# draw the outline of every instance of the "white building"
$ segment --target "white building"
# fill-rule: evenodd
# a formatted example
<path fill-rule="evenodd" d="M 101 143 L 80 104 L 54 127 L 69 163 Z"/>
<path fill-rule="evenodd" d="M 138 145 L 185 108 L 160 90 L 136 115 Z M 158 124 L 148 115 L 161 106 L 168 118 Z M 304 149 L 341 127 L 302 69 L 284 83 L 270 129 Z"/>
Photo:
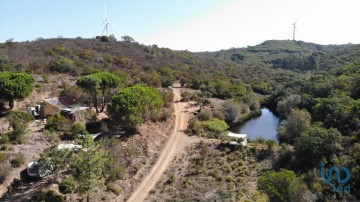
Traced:
<path fill-rule="evenodd" d="M 246 140 L 247 135 L 245 134 L 235 134 L 237 133 L 228 132 L 227 137 L 228 135 L 229 142 L 229 144 L 236 145 L 237 145 L 241 144 L 242 146 L 246 146 L 247 142 L 247 138 Z M 241 140 L 241 142 L 238 141 Z"/>

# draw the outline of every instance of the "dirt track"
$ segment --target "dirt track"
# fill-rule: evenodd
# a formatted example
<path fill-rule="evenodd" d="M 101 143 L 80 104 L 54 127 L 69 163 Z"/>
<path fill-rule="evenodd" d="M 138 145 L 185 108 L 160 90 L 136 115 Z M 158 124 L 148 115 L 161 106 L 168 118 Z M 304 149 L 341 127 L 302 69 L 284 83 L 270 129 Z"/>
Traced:
<path fill-rule="evenodd" d="M 161 152 L 157 161 L 151 169 L 149 173 L 145 176 L 143 180 L 130 196 L 127 202 L 138 202 L 143 201 L 148 197 L 149 193 L 154 187 L 168 167 L 170 163 L 178 152 L 190 144 L 201 140 L 195 137 L 189 137 L 185 135 L 183 131 L 187 128 L 188 121 L 192 113 L 197 108 L 191 108 L 187 109 L 187 105 L 190 103 L 174 102 L 175 114 L 176 117 L 174 129 L 168 140 L 165 146 Z M 180 88 L 173 88 L 174 96 L 174 101 L 179 101 L 181 98 L 180 92 Z"/>

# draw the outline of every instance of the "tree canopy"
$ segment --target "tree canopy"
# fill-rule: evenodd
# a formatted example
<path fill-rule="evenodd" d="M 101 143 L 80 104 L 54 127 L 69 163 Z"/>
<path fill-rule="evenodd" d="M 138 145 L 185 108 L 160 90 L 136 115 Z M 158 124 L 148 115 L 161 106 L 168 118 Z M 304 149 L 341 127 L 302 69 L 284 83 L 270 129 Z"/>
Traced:
<path fill-rule="evenodd" d="M 114 92 L 114 91 L 122 82 L 120 78 L 114 74 L 107 72 L 99 72 L 97 73 L 96 73 L 85 76 L 80 77 L 77 81 L 77 85 L 87 92 L 91 95 L 96 112 L 103 112 L 107 103 L 109 103 L 111 96 Z M 100 111 L 99 107 L 101 107 Z"/>
<path fill-rule="evenodd" d="M 25 98 L 30 95 L 33 90 L 33 85 L 35 81 L 33 77 L 30 75 L 26 73 L 18 72 L 10 72 L 4 71 L 6 72 L 0 72 L 0 92 L 1 98 L 7 100 L 9 103 L 10 110 L 14 107 L 14 100 L 21 100 Z"/>
<path fill-rule="evenodd" d="M 309 167 L 309 168 L 313 167 L 317 165 L 322 161 L 328 162 L 332 156 L 334 154 L 341 149 L 341 145 L 340 145 L 342 137 L 339 131 L 333 128 L 328 129 L 317 126 L 313 126 L 298 138 L 295 144 L 296 154 L 298 161 L 305 167 Z"/>
<path fill-rule="evenodd" d="M 120 123 L 124 123 L 129 126 L 135 127 L 147 120 L 153 115 L 158 113 L 162 107 L 164 103 L 161 94 L 154 88 L 143 84 L 139 84 L 134 86 L 122 89 L 114 95 L 112 101 L 110 109 L 110 114 L 113 119 Z"/>
<path fill-rule="evenodd" d="M 269 196 L 270 200 L 270 201 L 283 202 L 289 202 L 294 200 L 296 196 L 295 194 L 297 189 L 297 184 L 298 184 L 295 173 L 294 172 L 289 170 L 282 169 L 278 172 L 277 172 L 273 170 L 265 172 L 262 176 L 259 177 L 258 184 L 259 189 L 264 192 Z"/>

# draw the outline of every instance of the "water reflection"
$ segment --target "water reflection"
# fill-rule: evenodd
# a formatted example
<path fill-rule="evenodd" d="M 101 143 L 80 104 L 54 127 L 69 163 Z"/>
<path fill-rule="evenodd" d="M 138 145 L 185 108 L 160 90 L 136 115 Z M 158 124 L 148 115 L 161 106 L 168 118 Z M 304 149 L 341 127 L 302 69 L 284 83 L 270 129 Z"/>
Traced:
<path fill-rule="evenodd" d="M 260 117 L 258 117 L 251 119 L 244 124 L 235 128 L 233 131 L 239 133 L 243 134 L 247 134 L 247 138 L 253 140 L 254 140 L 258 137 L 261 137 L 265 139 L 277 140 L 277 130 L 279 123 L 280 119 L 275 115 L 268 109 L 267 108 L 263 108 L 262 110 L 261 108 L 262 114 Z"/>

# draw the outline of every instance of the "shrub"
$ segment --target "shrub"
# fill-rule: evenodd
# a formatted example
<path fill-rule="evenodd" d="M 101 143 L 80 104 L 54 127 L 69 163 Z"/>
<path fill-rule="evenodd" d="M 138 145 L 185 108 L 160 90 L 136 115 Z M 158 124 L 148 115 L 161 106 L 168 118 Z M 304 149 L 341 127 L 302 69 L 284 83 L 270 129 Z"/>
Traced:
<path fill-rule="evenodd" d="M 292 171 L 282 169 L 278 172 L 274 171 L 273 170 L 265 172 L 262 176 L 259 177 L 258 184 L 260 190 L 266 193 L 269 197 L 270 201 L 293 201 L 295 196 L 298 184 L 295 173 Z"/>
<path fill-rule="evenodd" d="M 198 114 L 197 118 L 201 121 L 205 121 L 209 120 L 213 118 L 213 113 L 209 110 L 203 110 Z"/>
<path fill-rule="evenodd" d="M 68 131 L 70 130 L 71 122 L 70 120 L 66 118 L 59 114 L 57 114 L 49 117 L 46 126 L 45 124 L 45 129 L 49 130 L 50 132 L 57 131 Z"/>
<path fill-rule="evenodd" d="M 60 57 L 60 58 L 56 60 L 54 65 L 51 68 L 52 71 L 54 71 L 62 73 L 67 73 L 71 72 L 75 69 L 75 65 L 74 65 L 72 60 L 69 59 L 64 57 Z"/>
<path fill-rule="evenodd" d="M 0 146 L 0 150 L 4 151 L 5 150 L 9 149 L 10 147 L 10 145 L 8 144 L 4 144 Z M 0 144 L 1 144 L 1 143 L 0 142 Z"/>
<path fill-rule="evenodd" d="M 107 189 L 113 192 L 114 194 L 119 195 L 122 193 L 122 188 L 118 185 L 114 183 L 111 183 L 107 184 Z"/>
<path fill-rule="evenodd" d="M 228 129 L 228 125 L 223 121 L 216 118 L 213 118 L 213 119 L 206 121 L 201 122 L 201 124 L 206 130 L 217 133 L 220 133 Z"/>
<path fill-rule="evenodd" d="M 38 195 L 38 200 L 36 201 L 49 202 L 61 202 L 65 201 L 65 197 L 61 195 L 56 194 L 53 190 L 46 190 L 40 193 L 42 194 L 39 197 Z"/>
<path fill-rule="evenodd" d="M 9 122 L 10 125 L 13 129 L 13 131 L 12 131 L 7 134 L 10 141 L 15 141 L 18 143 L 22 143 L 24 140 L 24 136 L 26 132 L 27 127 L 29 122 L 33 120 L 33 117 L 29 114 L 25 112 L 10 111 L 6 117 L 6 118 Z M 6 142 L 6 139 L 3 140 Z"/>
<path fill-rule="evenodd" d="M 87 60 L 91 60 L 93 57 L 92 53 L 88 50 L 85 50 L 78 54 L 78 56 L 82 59 Z"/>
<path fill-rule="evenodd" d="M 85 134 L 86 130 L 86 128 L 83 124 L 76 122 L 78 123 L 73 123 L 73 125 L 72 125 L 70 130 L 72 134 L 73 138 L 74 138 L 79 134 Z"/>
<path fill-rule="evenodd" d="M 63 193 L 65 194 L 72 193 L 75 189 L 75 184 L 76 184 L 75 180 L 73 176 L 69 176 L 71 177 L 68 177 L 61 182 L 59 186 L 59 190 Z"/>
<path fill-rule="evenodd" d="M 4 144 L 10 141 L 10 139 L 8 133 L 2 135 L 0 140 L 0 144 Z"/>
<path fill-rule="evenodd" d="M 19 153 L 18 152 L 15 156 L 15 158 L 10 161 L 11 166 L 15 168 L 19 167 L 25 163 L 25 158 L 23 154 Z"/>
<path fill-rule="evenodd" d="M 171 184 L 175 182 L 176 178 L 175 174 L 174 174 L 170 175 L 170 176 L 166 183 L 169 184 Z"/>
<path fill-rule="evenodd" d="M 5 179 L 8 175 L 11 169 L 10 167 L 5 165 L 1 165 L 0 168 L 0 183 L 2 184 Z"/>
<path fill-rule="evenodd" d="M 8 157 L 6 153 L 0 153 L 0 163 L 5 162 L 3 161 L 7 160 L 7 156 Z"/>
<path fill-rule="evenodd" d="M 126 168 L 122 166 L 116 166 L 112 164 L 111 166 L 110 164 L 109 173 L 109 180 L 112 181 L 119 179 L 123 179 L 126 173 Z"/>

